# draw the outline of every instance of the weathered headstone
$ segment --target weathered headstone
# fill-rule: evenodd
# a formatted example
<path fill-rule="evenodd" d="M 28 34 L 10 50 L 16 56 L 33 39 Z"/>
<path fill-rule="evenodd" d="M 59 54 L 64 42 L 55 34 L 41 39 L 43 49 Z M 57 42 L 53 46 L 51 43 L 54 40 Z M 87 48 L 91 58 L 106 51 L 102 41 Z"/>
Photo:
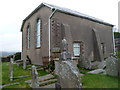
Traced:
<path fill-rule="evenodd" d="M 60 67 L 59 68 L 58 75 L 61 88 L 81 88 L 82 86 L 81 80 L 80 79 L 80 75 L 79 71 L 73 61 L 72 60 L 70 61 L 63 61 L 59 62 L 60 66 L 59 64 Z"/>
<path fill-rule="evenodd" d="M 26 69 L 26 62 L 27 64 L 26 60 L 27 59 L 23 60 L 23 69 Z"/>
<path fill-rule="evenodd" d="M 91 69 L 91 61 L 87 58 L 83 56 L 80 56 L 80 58 L 78 62 L 79 62 L 80 67 L 83 67 L 87 69 Z"/>
<path fill-rule="evenodd" d="M 93 61 L 91 64 L 91 69 L 104 69 L 106 66 L 106 61 Z"/>
<path fill-rule="evenodd" d="M 38 73 L 35 66 L 33 64 L 31 71 L 32 83 L 31 81 L 32 85 L 31 84 L 32 88 L 38 88 L 40 84 L 39 83 L 38 78 L 39 80 L 38 75 Z"/>
<path fill-rule="evenodd" d="M 13 58 L 10 59 L 10 65 L 9 63 L 10 67 L 9 69 L 10 75 L 10 81 L 13 81 Z"/>
<path fill-rule="evenodd" d="M 89 73 L 96 74 L 106 74 L 105 70 L 101 69 L 96 69 L 91 71 L 87 72 Z"/>
<path fill-rule="evenodd" d="M 99 69 L 104 69 L 106 66 L 106 61 L 101 61 L 99 65 L 98 66 Z"/>
<path fill-rule="evenodd" d="M 60 59 L 58 63 L 59 64 L 57 70 L 58 68 L 57 72 L 58 70 L 57 74 L 58 72 L 58 82 L 56 83 L 56 87 L 57 89 L 62 88 L 80 88 L 78 89 L 82 88 L 82 84 L 80 78 L 80 74 L 78 69 L 74 63 L 71 59 L 71 57 L 70 53 L 68 53 L 67 41 L 64 39 L 62 40 L 63 48 L 63 52 L 61 54 Z"/>
<path fill-rule="evenodd" d="M 112 56 L 111 56 L 107 58 L 106 61 L 106 74 L 112 76 L 118 76 L 118 59 L 116 57 Z"/>
<path fill-rule="evenodd" d="M 66 39 L 63 39 L 62 42 L 62 52 L 60 56 L 60 60 L 64 61 L 65 60 L 71 60 L 71 55 L 68 51 L 68 45 Z"/>
<path fill-rule="evenodd" d="M 13 62 L 15 65 L 15 53 L 13 56 Z"/>

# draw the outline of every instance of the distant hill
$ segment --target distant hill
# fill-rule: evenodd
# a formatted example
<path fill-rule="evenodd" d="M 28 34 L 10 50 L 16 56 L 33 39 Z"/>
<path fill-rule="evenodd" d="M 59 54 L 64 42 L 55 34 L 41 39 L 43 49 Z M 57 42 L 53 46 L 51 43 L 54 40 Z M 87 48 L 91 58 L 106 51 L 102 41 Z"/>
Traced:
<path fill-rule="evenodd" d="M 17 52 L 12 52 L 4 51 L 0 51 L 0 57 L 7 56 L 11 55 L 16 53 Z"/>

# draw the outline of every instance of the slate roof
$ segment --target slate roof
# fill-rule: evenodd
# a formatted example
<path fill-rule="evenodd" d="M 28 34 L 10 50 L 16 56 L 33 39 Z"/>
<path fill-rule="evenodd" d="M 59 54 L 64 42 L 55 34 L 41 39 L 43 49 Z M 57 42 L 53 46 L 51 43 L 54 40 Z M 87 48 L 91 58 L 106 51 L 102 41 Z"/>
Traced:
<path fill-rule="evenodd" d="M 115 26 L 109 23 L 105 22 L 104 21 L 91 16 L 89 16 L 85 14 L 75 11 L 65 8 L 54 5 L 46 3 L 41 3 L 37 8 L 24 19 L 22 24 L 21 31 L 22 31 L 23 26 L 26 20 L 28 19 L 42 7 L 45 6 L 49 8 L 51 8 L 51 10 L 54 9 L 58 10 L 57 11 L 65 13 L 71 15 L 83 18 L 91 20 L 96 22 L 110 26 L 114 27 L 112 26 Z"/>

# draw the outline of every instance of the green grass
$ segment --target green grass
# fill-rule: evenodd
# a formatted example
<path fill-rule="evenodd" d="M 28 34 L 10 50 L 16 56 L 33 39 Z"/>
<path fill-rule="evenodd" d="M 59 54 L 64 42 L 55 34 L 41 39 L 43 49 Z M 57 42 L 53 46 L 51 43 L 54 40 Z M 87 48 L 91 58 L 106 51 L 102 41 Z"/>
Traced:
<path fill-rule="evenodd" d="M 78 67 L 78 68 L 80 72 L 80 73 L 84 74 L 88 74 L 86 73 L 92 70 L 89 69 L 86 69 L 82 67 Z"/>
<path fill-rule="evenodd" d="M 14 88 L 12 87 L 17 88 L 30 88 L 28 87 L 30 86 L 23 81 L 31 79 L 31 75 L 30 77 L 31 74 L 31 71 L 29 70 L 25 70 L 21 67 L 23 66 L 19 66 L 19 68 L 15 63 L 13 67 L 14 67 L 13 71 L 14 69 L 13 73 L 14 77 L 17 77 L 13 79 L 15 80 L 11 81 L 10 82 L 9 75 L 9 62 L 3 62 L 2 65 L 2 85 L 3 85 L 15 82 L 20 82 L 20 84 L 13 85 L 4 87 L 7 88 L 11 88 L 9 87 Z M 48 72 L 44 71 L 38 71 L 38 75 L 41 76 L 48 74 L 50 74 Z M 16 78 L 20 76 L 25 76 L 27 77 Z"/>
<path fill-rule="evenodd" d="M 117 52 L 116 54 L 119 59 L 120 57 L 120 52 Z"/>
<path fill-rule="evenodd" d="M 79 68 L 81 73 L 85 74 L 86 75 L 82 76 L 82 80 L 83 88 L 118 88 L 118 78 L 116 77 L 109 76 L 98 74 L 87 74 L 88 71 L 91 71 L 89 70 L 87 70 L 83 68 Z M 17 84 L 9 86 L 3 87 L 6 88 L 30 88 L 30 86 L 26 83 L 23 81 L 31 79 L 30 72 L 31 74 L 30 70 L 24 70 L 21 65 L 19 68 L 18 66 L 14 65 L 14 77 L 23 76 L 27 76 L 28 74 L 28 77 L 17 78 L 13 80 L 15 81 L 10 81 L 9 78 L 9 63 L 7 62 L 3 62 L 2 65 L 2 82 L 3 86 L 5 84 L 16 82 L 20 82 L 20 84 Z M 40 76 L 42 76 L 50 73 L 47 72 L 45 71 L 38 71 L 39 75 Z"/>
<path fill-rule="evenodd" d="M 82 75 L 82 80 L 83 88 L 118 88 L 118 78 L 116 77 L 109 76 L 98 74 L 87 74 L 83 76 Z"/>

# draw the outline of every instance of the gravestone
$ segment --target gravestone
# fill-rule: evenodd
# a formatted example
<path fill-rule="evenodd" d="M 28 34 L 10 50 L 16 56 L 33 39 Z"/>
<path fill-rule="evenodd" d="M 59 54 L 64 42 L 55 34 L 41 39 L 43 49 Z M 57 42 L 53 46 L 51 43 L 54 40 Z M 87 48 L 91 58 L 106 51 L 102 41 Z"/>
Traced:
<path fill-rule="evenodd" d="M 101 69 L 96 69 L 91 71 L 87 72 L 89 73 L 94 74 L 106 74 L 105 70 Z"/>
<path fill-rule="evenodd" d="M 80 67 L 83 67 L 87 69 L 91 69 L 91 61 L 87 58 L 81 55 L 78 62 L 79 62 Z"/>
<path fill-rule="evenodd" d="M 10 81 L 13 81 L 13 58 L 10 59 L 10 63 L 9 65 L 10 67 L 9 66 L 10 77 Z"/>
<path fill-rule="evenodd" d="M 39 80 L 38 75 L 38 73 L 35 66 L 33 65 L 31 69 L 31 73 L 32 83 L 31 81 L 32 85 L 31 84 L 32 88 L 38 88 L 40 84 L 39 83 L 38 78 Z"/>
<path fill-rule="evenodd" d="M 68 45 L 66 39 L 63 39 L 62 42 L 62 53 L 60 55 L 60 60 L 64 61 L 65 60 L 71 60 L 71 55 L 68 51 Z"/>
<path fill-rule="evenodd" d="M 13 56 L 13 64 L 15 64 L 15 53 Z"/>
<path fill-rule="evenodd" d="M 23 59 L 23 69 L 26 69 L 26 64 L 27 62 L 26 61 L 27 57 L 24 61 Z"/>
<path fill-rule="evenodd" d="M 105 71 L 106 69 L 106 74 L 112 76 L 118 76 L 118 59 L 115 57 L 111 55 L 111 56 L 106 59 L 106 68 Z"/>
<path fill-rule="evenodd" d="M 82 84 L 80 78 L 80 74 L 78 69 L 74 63 L 72 59 L 71 61 L 71 56 L 69 52 L 68 54 L 68 47 L 67 42 L 64 38 L 62 41 L 63 49 L 62 47 L 62 52 L 60 56 L 60 58 L 58 64 L 59 64 L 57 70 L 58 68 L 57 72 L 58 70 L 57 74 L 58 72 L 58 82 L 56 83 L 56 87 L 57 89 L 64 88 L 80 88 L 78 89 L 82 88 Z"/>

